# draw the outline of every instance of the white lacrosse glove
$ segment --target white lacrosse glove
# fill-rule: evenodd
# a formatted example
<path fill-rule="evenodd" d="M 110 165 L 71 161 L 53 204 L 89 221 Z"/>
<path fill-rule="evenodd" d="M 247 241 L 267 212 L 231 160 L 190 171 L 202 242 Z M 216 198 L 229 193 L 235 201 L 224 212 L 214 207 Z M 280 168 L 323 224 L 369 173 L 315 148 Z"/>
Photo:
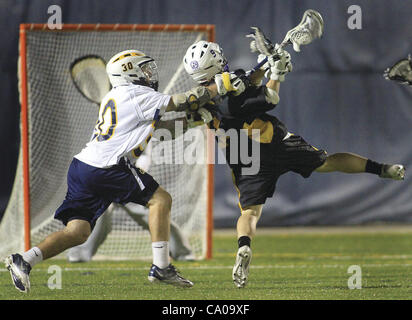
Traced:
<path fill-rule="evenodd" d="M 285 50 L 281 49 L 277 43 L 276 45 L 276 54 L 274 55 L 268 56 L 268 62 L 270 66 L 270 73 L 269 78 L 272 80 L 276 80 L 282 83 L 285 79 L 285 75 L 293 70 L 293 66 L 292 66 L 290 54 Z"/>
<path fill-rule="evenodd" d="M 204 108 L 200 108 L 198 111 L 204 123 L 206 124 L 212 121 L 213 120 L 213 116 L 212 115 L 208 110 Z"/>
<path fill-rule="evenodd" d="M 199 110 L 197 110 L 197 112 L 201 119 L 195 119 L 195 114 L 187 114 L 187 125 L 188 129 L 190 129 L 201 125 L 206 124 L 213 120 L 213 118 L 211 114 L 207 109 L 203 108 L 199 108 Z"/>
<path fill-rule="evenodd" d="M 219 95 L 223 96 L 227 94 L 228 92 L 232 92 L 236 96 L 241 94 L 246 88 L 245 84 L 236 74 L 227 72 L 224 72 L 220 74 L 216 74 L 214 80 L 217 86 L 217 90 Z"/>

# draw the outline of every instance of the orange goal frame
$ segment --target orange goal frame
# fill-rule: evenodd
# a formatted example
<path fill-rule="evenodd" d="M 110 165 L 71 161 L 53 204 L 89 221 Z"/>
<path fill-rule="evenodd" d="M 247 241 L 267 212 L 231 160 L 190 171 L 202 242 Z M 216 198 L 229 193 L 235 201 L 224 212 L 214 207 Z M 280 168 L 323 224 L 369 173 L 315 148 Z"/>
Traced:
<path fill-rule="evenodd" d="M 215 26 L 210 24 L 61 24 L 59 29 L 49 29 L 47 24 L 20 24 L 19 51 L 19 63 L 21 102 L 21 127 L 22 133 L 21 140 L 23 156 L 23 171 L 24 215 L 24 246 L 27 251 L 31 246 L 30 225 L 30 189 L 29 178 L 30 172 L 29 161 L 28 110 L 27 80 L 26 41 L 26 31 L 33 31 L 61 32 L 70 31 L 145 31 L 156 32 L 195 31 L 204 32 L 208 41 L 215 42 Z M 213 137 L 208 129 L 207 142 L 208 150 L 207 160 L 207 210 L 206 227 L 206 259 L 212 258 L 212 246 L 214 190 L 214 142 Z"/>

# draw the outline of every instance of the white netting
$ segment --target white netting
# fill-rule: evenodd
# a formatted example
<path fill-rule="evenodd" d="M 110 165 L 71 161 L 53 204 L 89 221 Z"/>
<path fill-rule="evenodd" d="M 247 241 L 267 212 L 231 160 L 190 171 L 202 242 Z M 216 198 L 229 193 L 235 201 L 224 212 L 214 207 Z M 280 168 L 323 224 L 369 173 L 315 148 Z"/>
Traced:
<path fill-rule="evenodd" d="M 37 244 L 49 233 L 62 228 L 62 224 L 53 218 L 54 212 L 63 200 L 66 192 L 66 174 L 73 155 L 79 152 L 89 139 L 97 118 L 97 107 L 78 92 L 71 80 L 69 70 L 71 62 L 82 56 L 90 54 L 98 55 L 107 61 L 116 53 L 128 49 L 138 49 L 155 58 L 158 67 L 160 83 L 159 91 L 171 93 L 185 91 L 195 85 L 182 69 L 181 62 L 187 48 L 197 40 L 207 38 L 205 33 L 193 31 L 178 32 L 120 31 L 81 31 L 75 32 L 27 31 L 27 72 L 29 127 L 31 239 L 33 245 Z M 181 227 L 183 234 L 187 236 L 196 256 L 200 258 L 204 257 L 206 248 L 206 194 L 207 177 L 206 160 L 201 164 L 157 164 L 154 158 L 149 172 L 173 196 L 172 220 Z M 151 256 L 150 237 L 148 231 L 144 230 L 121 209 L 116 209 L 112 217 L 113 229 L 97 254 L 101 256 L 117 258 L 146 258 Z M 22 158 L 20 154 L 19 162 L 11 198 L 0 227 L 0 256 L 23 250 L 23 193 Z M 194 141 L 183 141 L 183 136 L 173 144 L 172 155 L 183 153 L 183 148 Z M 204 128 L 200 128 L 196 138 L 206 146 Z M 157 144 L 166 142 L 152 142 L 154 148 Z"/>

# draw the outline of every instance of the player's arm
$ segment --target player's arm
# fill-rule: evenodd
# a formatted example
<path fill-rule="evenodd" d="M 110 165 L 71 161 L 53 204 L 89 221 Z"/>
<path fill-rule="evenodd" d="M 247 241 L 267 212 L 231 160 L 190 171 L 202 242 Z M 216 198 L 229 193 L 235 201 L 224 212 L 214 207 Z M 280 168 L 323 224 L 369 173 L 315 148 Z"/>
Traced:
<path fill-rule="evenodd" d="M 185 133 L 188 130 L 195 127 L 206 124 L 213 120 L 213 118 L 210 112 L 204 108 L 200 108 L 196 113 L 189 114 L 183 117 L 178 118 L 170 120 L 161 120 L 156 124 L 156 128 L 155 135 L 160 140 L 165 140 L 164 137 L 166 132 L 158 129 L 167 130 L 167 135 L 172 139 L 174 139 Z M 163 135 L 163 139 L 158 137 Z"/>
<path fill-rule="evenodd" d="M 268 82 L 266 84 L 266 96 L 268 101 L 274 104 L 278 104 L 279 100 L 279 95 L 280 83 L 284 81 L 286 74 L 292 71 L 293 68 L 290 55 L 286 50 L 281 50 L 279 49 L 276 54 L 277 55 L 268 56 L 268 62 L 259 70 L 254 73 L 260 72 L 255 77 L 262 79 L 262 70 L 266 78 L 268 78 Z M 258 62 L 262 61 L 266 56 L 261 53 L 258 57 Z"/>
<path fill-rule="evenodd" d="M 172 96 L 167 107 L 166 112 L 173 111 L 186 111 L 184 112 L 192 111 L 196 111 L 208 102 L 218 94 L 217 84 L 213 83 L 208 86 L 201 86 L 195 87 L 185 92 L 172 95 Z"/>
<path fill-rule="evenodd" d="M 265 72 L 267 72 L 263 69 L 259 69 L 250 75 L 250 81 L 253 86 L 257 87 L 261 85 L 265 76 Z M 279 94 L 280 84 L 280 83 L 279 79 L 275 80 L 270 79 L 270 76 L 269 79 L 266 84 L 266 88 L 271 89 L 267 91 L 269 92 L 268 97 L 270 94 L 270 90 L 272 90 Z M 266 56 L 261 55 L 264 57 Z"/>

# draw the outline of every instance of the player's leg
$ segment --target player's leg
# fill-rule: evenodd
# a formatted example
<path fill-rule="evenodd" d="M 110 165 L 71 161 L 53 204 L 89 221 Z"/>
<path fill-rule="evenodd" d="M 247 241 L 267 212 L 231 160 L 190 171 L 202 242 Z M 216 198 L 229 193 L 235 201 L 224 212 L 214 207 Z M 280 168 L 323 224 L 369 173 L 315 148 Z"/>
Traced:
<path fill-rule="evenodd" d="M 313 171 L 324 173 L 332 172 L 355 173 L 363 173 L 365 172 L 375 174 L 382 178 L 388 178 L 398 180 L 403 180 L 405 172 L 404 166 L 399 164 L 383 164 L 353 153 L 336 153 L 328 156 L 324 150 L 320 150 L 307 143 L 302 137 L 289 133 L 282 141 L 276 152 L 277 163 L 288 171 L 293 171 L 300 174 L 306 178 L 310 176 Z"/>
<path fill-rule="evenodd" d="M 153 195 L 147 204 L 147 206 L 149 209 L 149 228 L 151 235 L 152 242 L 160 242 L 169 240 L 170 232 L 170 214 L 172 202 L 172 199 L 169 193 L 162 188 L 160 186 Z"/>
<path fill-rule="evenodd" d="M 358 173 L 365 172 L 366 165 L 368 159 L 358 155 L 351 153 L 335 153 L 327 156 L 324 163 L 314 171 L 323 173 L 332 172 L 337 172 L 335 171 L 346 173 Z"/>
<path fill-rule="evenodd" d="M 69 249 L 67 254 L 67 258 L 69 262 L 85 262 L 90 261 L 97 251 L 100 245 L 104 242 L 111 230 L 112 224 L 112 213 L 114 209 L 114 204 L 112 204 L 104 214 L 98 219 L 94 228 L 87 240 L 87 241 L 80 245 L 73 247 Z"/>
<path fill-rule="evenodd" d="M 237 252 L 234 266 L 232 270 L 232 279 L 237 288 L 243 288 L 248 283 L 249 267 L 252 257 L 251 242 L 256 232 L 256 227 L 261 215 L 263 206 L 267 198 L 272 196 L 275 190 L 278 174 L 273 168 L 269 151 L 262 147 L 260 161 L 259 172 L 254 175 L 243 174 L 242 167 L 232 165 L 232 177 L 235 188 L 238 192 L 239 200 L 239 206 L 241 214 L 237 221 L 236 229 L 237 233 Z"/>
<path fill-rule="evenodd" d="M 192 282 L 183 278 L 169 261 L 169 248 L 170 226 L 170 215 L 172 200 L 171 195 L 159 186 L 156 191 L 146 205 L 149 209 L 149 228 L 151 235 L 152 244 L 153 262 L 148 278 L 152 282 L 162 282 L 182 287 L 189 287 L 194 286 Z"/>
<path fill-rule="evenodd" d="M 7 268 L 10 272 L 14 284 L 17 289 L 23 292 L 28 292 L 30 289 L 29 275 L 32 268 L 38 263 L 44 260 L 55 256 L 67 249 L 85 242 L 91 231 L 91 227 L 89 222 L 84 220 L 76 219 L 69 221 L 64 229 L 53 233 L 48 236 L 38 245 L 21 254 L 13 254 L 6 258 L 5 263 Z"/>
<path fill-rule="evenodd" d="M 128 159 L 124 158 L 119 164 L 122 174 L 126 175 L 122 184 L 128 192 L 120 194 L 113 202 L 126 204 L 131 202 L 143 205 L 149 208 L 149 217 L 148 221 L 152 244 L 153 261 L 148 278 L 150 282 L 161 282 L 182 287 L 189 287 L 194 286 L 192 282 L 183 278 L 169 261 L 170 216 L 172 201 L 170 194 L 163 189 L 159 185 L 150 174 L 132 165 Z"/>
<path fill-rule="evenodd" d="M 188 241 L 177 224 L 170 219 L 170 230 L 169 249 L 169 253 L 171 257 L 175 260 L 182 261 L 190 261 L 195 259 L 192 250 Z M 145 230 L 149 230 L 148 215 L 148 208 L 134 203 L 130 203 L 126 205 L 125 204 L 124 208 L 128 215 L 140 226 Z"/>
<path fill-rule="evenodd" d="M 44 260 L 55 256 L 67 249 L 84 243 L 87 239 L 91 232 L 91 227 L 89 222 L 84 220 L 75 219 L 68 222 L 66 227 L 63 230 L 55 232 L 51 234 L 47 237 L 37 246 L 40 250 L 42 254 Z"/>
<path fill-rule="evenodd" d="M 193 260 L 194 258 L 192 251 L 189 244 L 187 240 L 181 231 L 178 225 L 171 220 L 170 223 L 170 237 L 169 246 L 170 256 L 175 260 Z M 137 222 L 143 229 L 149 230 L 147 208 L 137 204 L 131 203 L 126 205 L 125 209 L 129 216 Z M 135 166 L 145 171 L 149 171 L 151 164 L 151 154 L 153 146 L 152 142 L 149 142 L 143 153 L 136 161 Z"/>
<path fill-rule="evenodd" d="M 237 234 L 239 239 L 242 237 L 247 237 L 251 239 L 256 233 L 256 227 L 257 223 L 260 218 L 263 206 L 264 205 L 253 205 L 255 206 L 250 206 L 241 209 L 241 215 L 238 219 L 237 224 Z"/>
<path fill-rule="evenodd" d="M 403 180 L 404 176 L 405 170 L 403 166 L 398 164 L 392 165 L 379 163 L 356 154 L 350 153 L 336 153 L 328 156 L 323 164 L 314 171 L 323 173 L 332 172 L 355 173 L 361 173 L 365 172 L 375 174 L 383 178 L 388 178 L 396 180 Z"/>
<path fill-rule="evenodd" d="M 6 263 L 12 276 L 15 287 L 24 292 L 24 284 L 13 271 L 17 264 L 26 270 L 28 283 L 28 273 L 34 265 L 42 260 L 52 257 L 71 247 L 79 245 L 85 242 L 90 234 L 97 220 L 115 199 L 130 194 L 130 187 L 132 183 L 137 184 L 133 174 L 122 165 L 114 166 L 107 169 L 97 168 L 86 164 L 75 158 L 73 158 L 68 171 L 67 178 L 67 191 L 66 198 L 54 214 L 54 218 L 61 221 L 65 226 L 65 228 L 50 235 L 36 247 L 31 249 L 23 254 L 25 258 L 21 256 L 17 260 L 18 254 L 13 255 L 6 259 Z M 25 261 L 26 258 L 29 262 Z"/>
<path fill-rule="evenodd" d="M 241 215 L 238 219 L 237 224 L 238 248 L 234 267 L 232 271 L 232 278 L 235 284 L 238 288 L 242 288 L 247 284 L 249 272 L 249 268 L 252 256 L 251 241 L 256 232 L 256 226 L 259 219 L 262 211 L 263 205 L 256 205 L 254 206 L 249 206 L 241 209 Z"/>

